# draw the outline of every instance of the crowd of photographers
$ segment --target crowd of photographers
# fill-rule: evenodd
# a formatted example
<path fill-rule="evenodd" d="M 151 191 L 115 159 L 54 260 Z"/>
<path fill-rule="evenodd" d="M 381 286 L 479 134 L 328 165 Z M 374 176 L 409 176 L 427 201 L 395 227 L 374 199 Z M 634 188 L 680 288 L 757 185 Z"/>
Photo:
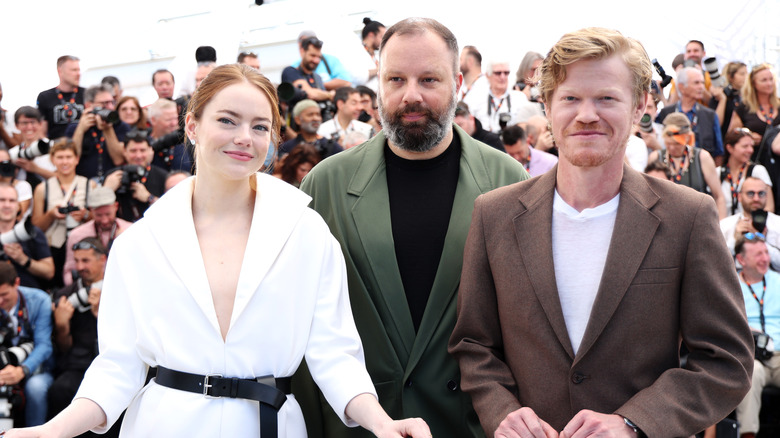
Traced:
<path fill-rule="evenodd" d="M 86 89 L 80 86 L 79 58 L 64 55 L 56 61 L 60 84 L 40 93 L 36 103 L 4 116 L 0 131 L 0 237 L 4 263 L 0 263 L 0 419 L 38 425 L 67 405 L 96 352 L 96 321 L 105 260 L 114 239 L 135 222 L 165 191 L 194 172 L 194 158 L 183 137 L 183 117 L 189 93 L 174 98 L 175 78 L 169 70 L 152 71 L 151 82 L 159 99 L 144 108 L 134 96 L 123 96 L 120 81 L 111 75 Z M 772 65 L 761 64 L 750 70 L 739 60 L 720 65 L 714 57 L 707 58 L 703 43 L 692 39 L 672 61 L 673 78 L 658 60 L 653 61 L 660 80 L 653 82 L 646 112 L 628 142 L 625 163 L 641 171 L 713 195 L 720 212 L 723 236 L 739 267 L 748 316 L 757 338 L 757 368 L 766 370 L 738 411 L 746 433 L 756 433 L 761 389 L 769 383 L 780 384 L 780 360 L 773 352 L 772 339 L 780 339 L 780 289 L 775 269 L 780 269 L 780 218 L 775 214 L 780 176 L 780 107 Z M 264 167 L 296 187 L 312 167 L 327 157 L 364 142 L 382 129 L 377 102 L 377 57 L 385 26 L 367 18 L 361 37 L 366 54 L 364 62 L 346 65 L 323 51 L 324 42 L 309 30 L 298 36 L 299 61 L 283 70 L 278 90 L 283 118 L 282 142 L 272 147 Z M 513 75 L 508 58 L 485 62 L 476 46 L 464 46 L 459 61 L 463 79 L 453 120 L 469 135 L 516 158 L 533 177 L 556 167 L 557 151 L 533 78 L 543 58 L 539 53 L 527 52 Z M 181 88 L 191 92 L 216 64 L 216 53 L 211 47 L 200 47 L 196 54 L 197 70 L 192 84 Z M 236 61 L 261 69 L 257 54 L 242 52 Z M 757 297 L 756 281 L 762 284 L 764 295 Z"/>

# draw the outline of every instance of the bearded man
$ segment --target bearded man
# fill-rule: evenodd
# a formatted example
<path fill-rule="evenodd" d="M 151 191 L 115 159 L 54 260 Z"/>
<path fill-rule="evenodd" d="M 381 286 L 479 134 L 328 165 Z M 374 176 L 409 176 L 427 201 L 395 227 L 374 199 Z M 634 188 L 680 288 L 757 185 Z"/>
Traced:
<path fill-rule="evenodd" d="M 459 54 L 456 39 L 446 27 L 431 19 L 410 18 L 387 29 L 380 47 L 379 76 L 379 111 L 383 130 L 369 141 L 319 163 L 303 181 L 301 189 L 313 197 L 312 207 L 323 216 L 335 237 L 340 241 L 347 264 L 349 293 L 355 321 L 363 341 L 367 368 L 376 386 L 380 402 L 391 417 L 423 417 L 435 436 L 466 437 L 483 436 L 468 396 L 461 391 L 458 366 L 445 349 L 455 322 L 457 295 L 465 241 L 475 198 L 482 193 L 529 177 L 520 164 L 506 154 L 478 142 L 453 123 L 456 94 L 463 80 L 458 68 Z M 370 437 L 370 431 L 349 429 L 337 424 L 338 418 L 317 396 L 306 399 L 312 393 L 301 388 L 307 383 L 297 378 L 296 396 L 304 408 L 309 436 L 346 437 Z"/>

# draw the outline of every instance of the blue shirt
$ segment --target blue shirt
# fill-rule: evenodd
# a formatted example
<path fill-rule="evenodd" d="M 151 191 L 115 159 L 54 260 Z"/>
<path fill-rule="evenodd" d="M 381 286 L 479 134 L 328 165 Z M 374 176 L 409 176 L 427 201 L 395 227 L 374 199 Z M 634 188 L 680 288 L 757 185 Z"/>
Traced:
<path fill-rule="evenodd" d="M 774 340 L 776 350 L 780 341 L 780 274 L 770 270 L 764 276 L 766 283 L 766 291 L 764 295 L 763 283 L 757 283 L 750 286 L 760 300 L 763 295 L 766 332 Z M 743 295 L 749 325 L 753 330 L 761 331 L 760 312 L 760 307 L 758 302 L 740 275 L 740 284 Z"/>
<path fill-rule="evenodd" d="M 323 82 L 327 82 L 333 79 L 342 79 L 352 83 L 352 79 L 350 74 L 340 61 L 339 59 L 331 55 L 326 54 L 322 54 L 322 60 L 318 65 L 314 72 L 322 78 Z M 301 60 L 299 59 L 292 64 L 292 66 L 297 68 L 300 64 Z M 330 73 L 328 72 L 328 68 L 330 69 Z M 328 67 L 325 66 L 326 62 Z"/>
<path fill-rule="evenodd" d="M 45 361 L 51 357 L 53 350 L 51 338 L 52 336 L 52 323 L 51 300 L 48 294 L 39 289 L 20 286 L 18 288 L 19 293 L 23 295 L 26 302 L 30 326 L 32 333 L 26 333 L 25 328 L 22 331 L 22 336 L 31 337 L 34 343 L 33 349 L 22 364 L 28 367 L 30 371 L 34 373 Z"/>

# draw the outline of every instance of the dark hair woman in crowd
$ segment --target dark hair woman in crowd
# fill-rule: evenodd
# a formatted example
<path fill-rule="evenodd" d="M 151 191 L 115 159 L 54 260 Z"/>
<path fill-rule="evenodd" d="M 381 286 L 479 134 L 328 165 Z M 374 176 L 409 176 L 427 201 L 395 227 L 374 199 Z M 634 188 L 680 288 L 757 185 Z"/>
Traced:
<path fill-rule="evenodd" d="M 280 176 L 282 180 L 298 188 L 302 180 L 308 173 L 320 160 L 320 155 L 316 148 L 307 144 L 300 144 L 292 149 L 292 151 L 284 158 L 280 167 Z"/>
<path fill-rule="evenodd" d="M 121 121 L 140 130 L 144 130 L 148 129 L 148 124 L 145 113 L 137 98 L 133 96 L 124 96 L 119 101 L 116 107 Z"/>
<path fill-rule="evenodd" d="M 750 160 L 754 150 L 755 141 L 750 130 L 746 128 L 737 128 L 728 132 L 724 139 L 724 153 L 725 165 L 717 169 L 721 183 L 721 187 L 724 197 L 727 215 L 732 215 L 742 212 L 742 206 L 739 200 L 739 193 L 745 179 L 752 176 L 761 180 L 771 187 L 772 183 L 767 169 L 760 164 L 755 164 Z M 768 195 L 766 207 L 768 211 L 774 211 L 774 200 L 770 189 Z"/>

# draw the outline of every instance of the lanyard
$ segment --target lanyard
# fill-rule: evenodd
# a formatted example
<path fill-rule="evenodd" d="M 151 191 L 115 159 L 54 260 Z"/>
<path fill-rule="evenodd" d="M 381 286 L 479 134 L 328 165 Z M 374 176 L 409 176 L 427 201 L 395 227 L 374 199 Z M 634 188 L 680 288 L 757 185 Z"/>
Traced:
<path fill-rule="evenodd" d="M 688 146 L 686 146 L 684 151 L 682 160 L 679 169 L 674 160 L 670 155 L 667 149 L 665 156 L 667 163 L 665 164 L 669 165 L 673 172 L 677 172 L 674 177 L 675 182 L 679 183 L 683 176 L 690 166 L 689 162 L 687 167 L 685 163 L 690 161 L 690 150 Z"/>
<path fill-rule="evenodd" d="M 757 295 L 751 286 L 747 281 L 742 273 L 742 278 L 745 283 L 750 291 L 753 297 L 759 305 L 760 315 L 760 321 L 762 332 L 766 334 L 765 322 L 765 318 L 763 309 L 764 307 L 764 299 L 766 291 L 766 281 L 765 277 L 762 277 L 763 290 L 760 300 Z"/>
<path fill-rule="evenodd" d="M 63 92 L 57 89 L 57 96 L 63 106 L 63 110 L 68 111 L 67 115 L 69 118 L 73 116 L 73 109 L 75 109 L 70 106 L 74 106 L 76 102 L 76 96 L 78 92 L 78 87 L 75 87 L 70 98 L 67 103 L 63 97 Z"/>
<path fill-rule="evenodd" d="M 108 238 L 106 246 L 106 250 L 110 250 L 114 240 L 117 228 L 117 223 L 116 218 L 112 225 Z M 96 222 L 94 222 L 95 231 L 95 235 L 102 241 L 102 230 L 100 230 Z"/>
<path fill-rule="evenodd" d="M 732 202 L 731 207 L 731 215 L 735 214 L 739 203 L 738 190 L 744 179 L 746 175 L 746 170 L 749 163 L 745 163 L 740 170 L 735 181 L 731 174 L 730 168 L 727 163 L 725 166 L 727 170 L 726 179 L 728 180 L 730 185 Z"/>
<path fill-rule="evenodd" d="M 499 102 L 498 106 L 495 105 L 493 97 L 489 92 L 487 99 L 488 99 L 488 116 L 490 117 L 492 114 L 492 110 L 494 107 L 497 115 L 504 101 L 503 96 Z M 507 105 L 507 109 L 511 114 L 511 100 L 509 95 L 506 96 Z"/>

